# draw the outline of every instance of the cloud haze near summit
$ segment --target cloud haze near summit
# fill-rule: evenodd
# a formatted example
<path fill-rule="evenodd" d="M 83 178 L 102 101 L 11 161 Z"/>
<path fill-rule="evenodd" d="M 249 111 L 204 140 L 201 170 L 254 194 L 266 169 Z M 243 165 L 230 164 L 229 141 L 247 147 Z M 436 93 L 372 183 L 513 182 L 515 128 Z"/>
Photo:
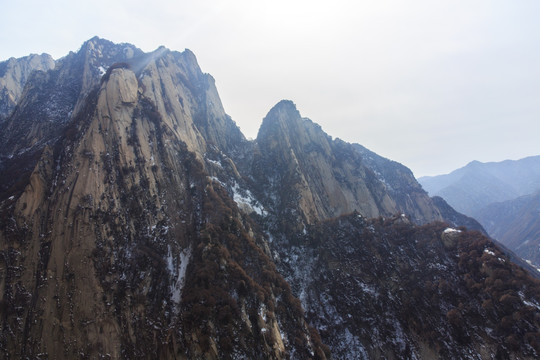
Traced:
<path fill-rule="evenodd" d="M 174 50 L 191 49 L 196 55 L 202 70 L 213 75 L 226 111 L 238 124 L 246 136 L 255 137 L 263 117 L 281 98 L 294 101 L 302 115 L 320 124 L 329 135 L 362 144 L 381 155 L 400 162 L 412 169 L 417 176 L 446 173 L 473 160 L 498 161 L 540 154 L 540 65 L 540 2 L 533 0 L 497 1 L 425 0 L 397 1 L 252 1 L 245 0 L 151 1 L 21 1 L 3 3 L 0 27 L 0 60 L 45 52 L 58 58 L 79 49 L 83 42 L 96 35 L 115 42 L 129 42 L 149 52 L 162 45 Z"/>

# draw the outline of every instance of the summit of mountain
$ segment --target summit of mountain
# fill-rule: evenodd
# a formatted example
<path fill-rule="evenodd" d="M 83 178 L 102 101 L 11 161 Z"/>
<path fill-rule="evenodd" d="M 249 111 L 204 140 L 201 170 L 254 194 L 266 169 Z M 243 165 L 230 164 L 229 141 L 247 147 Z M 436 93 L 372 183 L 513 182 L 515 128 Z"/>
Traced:
<path fill-rule="evenodd" d="M 46 71 L 55 68 L 55 61 L 50 55 L 46 54 L 37 55 L 33 54 L 20 58 L 11 58 L 0 63 L 0 123 L 2 123 L 13 110 L 20 99 L 22 95 L 24 87 L 28 79 L 34 71 Z"/>
<path fill-rule="evenodd" d="M 292 101 L 281 101 L 269 111 L 255 140 L 249 142 L 223 108 L 212 77 L 202 72 L 192 51 L 174 52 L 163 47 L 146 54 L 134 46 L 93 38 L 76 51 L 57 61 L 55 68 L 30 74 L 20 99 L 0 127 L 0 353 L 6 358 L 72 358 L 211 359 L 234 358 L 256 359 L 437 358 L 536 358 L 540 352 L 540 284 L 480 232 L 464 229 L 467 220 L 445 203 L 428 197 L 406 167 L 377 155 L 360 146 L 332 138 L 311 120 L 302 117 Z"/>
<path fill-rule="evenodd" d="M 307 118 L 302 118 L 292 101 L 281 101 L 271 109 L 263 121 L 256 140 L 258 153 L 254 160 L 254 176 L 259 184 L 272 193 L 273 207 L 285 212 L 293 212 L 299 216 L 299 222 L 309 224 L 319 220 L 331 218 L 356 210 L 367 217 L 387 216 L 400 212 L 409 214 L 416 222 L 421 223 L 442 219 L 437 209 L 432 204 L 428 196 L 415 181 L 410 171 L 400 174 L 390 171 L 384 175 L 394 176 L 394 185 L 400 181 L 417 185 L 408 194 L 408 200 L 399 197 L 380 172 L 374 167 L 368 165 L 369 161 L 359 147 L 331 137 L 323 131 L 321 127 Z M 284 188 L 295 189 L 294 194 L 287 193 Z"/>

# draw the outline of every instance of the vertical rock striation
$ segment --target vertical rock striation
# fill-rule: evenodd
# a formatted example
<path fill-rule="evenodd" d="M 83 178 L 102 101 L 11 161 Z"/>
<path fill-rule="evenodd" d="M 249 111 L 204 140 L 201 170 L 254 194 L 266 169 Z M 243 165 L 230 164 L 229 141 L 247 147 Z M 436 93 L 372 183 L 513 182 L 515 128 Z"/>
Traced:
<path fill-rule="evenodd" d="M 55 68 L 55 61 L 50 55 L 46 54 L 38 55 L 34 54 L 18 59 L 12 58 L 0 63 L 0 123 L 4 121 L 11 113 L 20 99 L 22 95 L 24 87 L 30 77 L 34 71 L 47 71 Z"/>
<path fill-rule="evenodd" d="M 224 133 L 235 125 L 224 113 L 210 77 L 201 73 L 191 52 L 175 53 L 165 50 L 109 65 L 101 80 L 89 86 L 91 77 L 85 77 L 97 60 L 87 54 L 114 52 L 109 43 L 94 38 L 72 57 L 86 60 L 78 64 L 82 77 L 66 70 L 67 79 L 76 79 L 82 100 L 73 95 L 69 103 L 73 114 L 66 120 L 55 119 L 56 129 L 42 132 L 34 148 L 38 155 L 33 171 L 19 178 L 26 186 L 5 191 L 2 209 L 4 217 L 0 239 L 2 258 L 2 332 L 0 348 L 5 356 L 22 357 L 52 356 L 59 359 L 76 357 L 147 358 L 198 358 L 215 359 L 236 355 L 250 358 L 325 358 L 325 353 L 316 331 L 306 324 L 301 306 L 269 258 L 257 244 L 265 241 L 253 233 L 251 221 L 243 215 L 221 186 L 210 179 L 205 169 L 205 154 L 209 144 L 227 150 L 244 140 L 238 129 Z M 15 144 L 5 147 L 16 160 L 23 155 Z M 61 89 L 50 92 L 42 104 L 50 104 L 57 92 L 66 88 L 58 85 Z M 30 100 L 23 98 L 21 108 L 31 111 Z M 64 59 L 64 68 L 77 67 Z M 44 78 L 53 78 L 59 74 L 44 73 Z"/>
<path fill-rule="evenodd" d="M 380 156 L 376 164 L 373 160 L 374 154 L 359 146 L 346 143 L 338 139 L 334 140 L 312 121 L 301 117 L 292 101 L 282 101 L 275 106 L 264 119 L 256 141 L 258 151 L 253 162 L 253 175 L 260 186 L 259 190 L 269 207 L 277 210 L 288 223 L 297 218 L 297 224 L 312 224 L 318 221 L 357 211 L 367 217 L 388 216 L 398 213 L 408 213 L 418 224 L 442 219 L 437 208 L 415 180 L 410 171 L 406 167 L 395 165 L 389 169 Z"/>
<path fill-rule="evenodd" d="M 496 350 L 501 356 L 517 354 L 526 359 L 538 355 L 539 286 L 513 265 L 488 240 L 475 233 L 445 232 L 446 224 L 416 226 L 436 220 L 464 221 L 445 203 L 438 205 L 423 192 L 408 169 L 355 145 L 332 139 L 310 120 L 302 118 L 291 101 L 281 101 L 266 115 L 256 141 L 247 141 L 222 106 L 212 76 L 202 73 L 192 52 L 174 52 L 162 47 L 148 54 L 131 45 L 93 38 L 46 70 L 31 72 L 10 115 L 0 125 L 0 352 L 4 358 L 221 359 L 314 359 L 363 357 L 464 357 L 485 358 L 480 349 Z M 474 312 L 481 312 L 492 326 L 508 317 L 495 334 L 474 328 L 480 323 Z M 378 294 L 385 294 L 387 311 L 378 306 Z M 460 298 L 440 297 L 455 287 Z M 420 294 L 416 302 L 406 295 L 414 290 Z M 475 326 L 464 326 L 462 319 L 473 318 Z M 441 322 L 434 334 L 426 326 Z M 373 330 L 375 342 L 370 345 L 369 331 Z"/>

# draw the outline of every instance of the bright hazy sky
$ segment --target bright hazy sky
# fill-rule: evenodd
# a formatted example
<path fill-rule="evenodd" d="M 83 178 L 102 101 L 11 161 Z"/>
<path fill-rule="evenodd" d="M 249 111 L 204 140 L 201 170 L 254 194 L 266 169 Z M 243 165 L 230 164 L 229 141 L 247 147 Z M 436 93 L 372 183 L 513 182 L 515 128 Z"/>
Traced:
<path fill-rule="evenodd" d="M 247 137 L 255 137 L 263 117 L 281 99 L 293 99 L 302 115 L 320 124 L 329 135 L 361 144 L 381 155 L 409 166 L 417 176 L 446 173 L 473 160 L 498 161 L 540 154 L 540 0 L 359 0 L 355 1 L 281 0 L 187 0 L 181 1 L 154 0 L 32 1 L 3 1 L 0 19 L 0 60 L 45 52 L 57 59 L 79 49 L 83 42 L 96 35 L 114 42 L 129 42 L 148 52 L 162 45 L 173 50 L 188 48 L 196 54 L 202 70 L 213 75 L 226 111 L 236 122 Z"/>

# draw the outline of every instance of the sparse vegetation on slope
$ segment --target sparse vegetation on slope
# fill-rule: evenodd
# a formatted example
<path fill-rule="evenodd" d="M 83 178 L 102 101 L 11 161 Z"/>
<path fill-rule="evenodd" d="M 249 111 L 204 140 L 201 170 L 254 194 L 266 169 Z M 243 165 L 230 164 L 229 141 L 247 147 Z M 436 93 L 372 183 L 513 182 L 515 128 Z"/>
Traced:
<path fill-rule="evenodd" d="M 298 235 L 295 245 L 278 245 L 280 267 L 296 294 L 301 298 L 309 322 L 320 330 L 323 341 L 329 345 L 338 359 L 363 354 L 367 358 L 377 358 L 383 356 L 390 358 L 488 358 L 492 355 L 502 359 L 517 353 L 519 358 L 536 358 L 540 352 L 540 282 L 511 262 L 493 242 L 478 232 L 453 229 L 442 223 L 415 226 L 402 216 L 369 220 L 353 214 L 310 227 L 307 235 Z"/>

